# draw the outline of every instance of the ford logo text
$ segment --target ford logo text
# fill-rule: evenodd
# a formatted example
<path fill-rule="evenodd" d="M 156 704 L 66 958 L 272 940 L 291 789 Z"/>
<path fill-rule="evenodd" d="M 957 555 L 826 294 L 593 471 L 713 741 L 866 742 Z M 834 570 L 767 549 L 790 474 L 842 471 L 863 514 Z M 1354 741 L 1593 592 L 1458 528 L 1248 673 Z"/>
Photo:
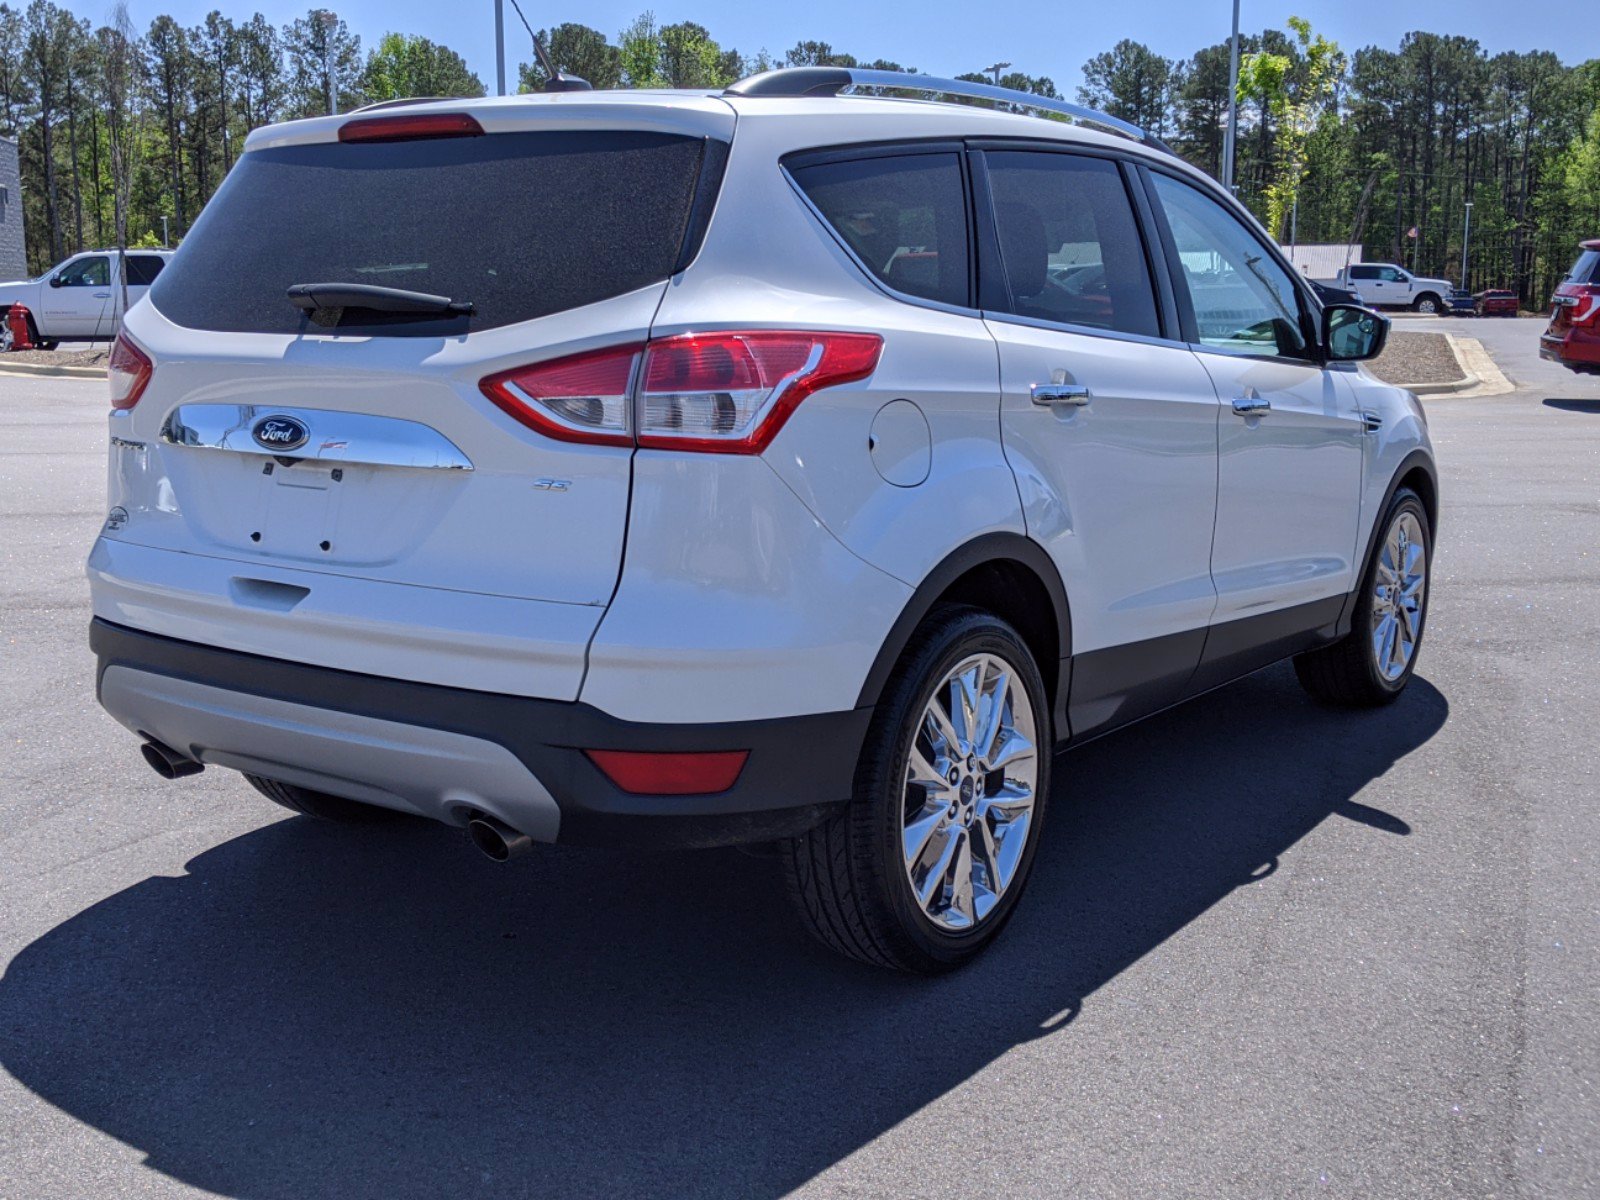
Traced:
<path fill-rule="evenodd" d="M 273 415 L 261 419 L 253 427 L 252 436 L 259 445 L 270 451 L 277 452 L 293 450 L 303 446 L 309 438 L 309 429 L 301 420 L 284 415 Z"/>

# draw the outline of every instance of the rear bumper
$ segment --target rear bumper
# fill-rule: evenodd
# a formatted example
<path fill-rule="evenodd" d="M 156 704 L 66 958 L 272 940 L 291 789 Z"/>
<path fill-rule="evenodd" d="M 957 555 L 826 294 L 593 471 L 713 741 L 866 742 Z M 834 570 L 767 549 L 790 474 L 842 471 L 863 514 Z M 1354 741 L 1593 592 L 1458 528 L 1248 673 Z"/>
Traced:
<path fill-rule="evenodd" d="M 476 811 L 486 812 L 537 839 L 564 843 L 705 846 L 765 841 L 801 832 L 850 796 L 855 766 L 871 715 L 871 708 L 767 720 L 700 724 L 647 724 L 620 720 L 582 703 L 488 693 L 367 675 L 236 652 L 141 632 L 95 618 L 91 628 L 100 701 L 118 722 L 208 764 L 231 767 L 461 825 Z M 622 792 L 582 753 L 584 749 L 675 751 L 749 750 L 749 759 L 732 789 L 715 795 L 647 796 Z"/>
<path fill-rule="evenodd" d="M 1542 334 L 1540 341 L 1540 356 L 1544 359 L 1565 364 L 1600 365 L 1600 333 L 1575 328 L 1567 330 L 1560 334 Z"/>

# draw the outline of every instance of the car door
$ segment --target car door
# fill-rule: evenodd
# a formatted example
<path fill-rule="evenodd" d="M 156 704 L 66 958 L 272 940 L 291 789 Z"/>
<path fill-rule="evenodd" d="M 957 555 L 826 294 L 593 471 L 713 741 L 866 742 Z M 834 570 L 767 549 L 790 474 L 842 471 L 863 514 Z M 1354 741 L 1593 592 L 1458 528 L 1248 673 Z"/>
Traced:
<path fill-rule="evenodd" d="M 1363 304 L 1377 305 L 1382 303 L 1382 281 L 1379 276 L 1379 269 L 1371 266 L 1356 265 L 1349 268 L 1348 275 L 1351 289 L 1355 291 Z"/>
<path fill-rule="evenodd" d="M 1215 601 L 1209 566 L 1216 497 L 1217 396 L 1203 367 L 1169 324 L 1174 314 L 1162 302 L 1166 267 L 1147 250 L 1136 215 L 1137 177 L 1115 158 L 1073 152 L 987 147 L 972 154 L 980 223 L 980 288 L 986 322 L 999 346 L 1002 391 L 1001 426 L 1006 455 L 1016 474 L 1029 534 L 1048 550 L 1062 574 L 1071 607 L 1073 667 L 1067 716 L 1074 736 L 1124 723 L 1178 698 L 1195 668 Z"/>
<path fill-rule="evenodd" d="M 1345 597 L 1353 587 L 1365 426 L 1352 389 L 1342 373 L 1324 368 L 1316 339 L 1313 304 L 1294 273 L 1258 232 L 1218 197 L 1165 171 L 1147 175 L 1161 213 L 1183 321 L 1220 402 L 1218 493 L 1210 573 L 1218 594 L 1213 629 L 1194 687 L 1201 687 L 1284 654 L 1286 644 L 1338 619 Z"/>
<path fill-rule="evenodd" d="M 42 319 L 39 323 L 41 336 L 52 340 L 97 337 L 101 319 L 111 297 L 111 266 L 109 255 L 89 254 L 70 259 L 48 282 L 41 296 Z"/>
<path fill-rule="evenodd" d="M 162 256 L 146 253 L 128 253 L 125 258 L 128 275 L 126 294 L 128 309 L 138 303 L 145 295 L 167 262 Z M 122 291 L 117 273 L 119 264 L 113 258 L 111 299 L 102 311 L 99 326 L 98 337 L 109 338 L 115 335 L 123 310 Z"/>

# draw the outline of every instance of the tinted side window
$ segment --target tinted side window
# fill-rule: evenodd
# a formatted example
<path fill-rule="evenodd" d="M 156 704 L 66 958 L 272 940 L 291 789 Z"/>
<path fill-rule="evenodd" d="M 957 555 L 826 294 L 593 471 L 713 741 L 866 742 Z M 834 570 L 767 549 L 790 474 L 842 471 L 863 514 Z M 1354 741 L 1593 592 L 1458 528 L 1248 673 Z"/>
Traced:
<path fill-rule="evenodd" d="M 1349 278 L 1359 280 L 1372 280 L 1378 278 L 1378 269 L 1371 266 L 1356 265 L 1349 268 Z"/>
<path fill-rule="evenodd" d="M 969 304 L 969 256 L 964 188 L 959 160 L 953 152 L 832 162 L 797 168 L 792 172 L 803 191 L 868 270 L 896 292 L 958 306 Z"/>
<path fill-rule="evenodd" d="M 1583 249 L 1567 277 L 1568 282 L 1583 284 L 1600 282 L 1600 250 Z"/>
<path fill-rule="evenodd" d="M 165 264 L 165 260 L 155 255 L 129 255 L 127 259 L 128 282 L 130 286 L 149 286 L 160 273 Z"/>
<path fill-rule="evenodd" d="M 1010 312 L 1034 319 L 1151 336 L 1160 334 L 1153 286 L 1128 193 L 1117 165 L 1107 160 L 1049 152 L 1005 151 L 986 154 Z"/>
<path fill-rule="evenodd" d="M 1269 253 L 1255 234 L 1220 204 L 1194 187 L 1162 174 L 1154 174 L 1155 185 L 1172 230 L 1202 344 L 1260 356 L 1308 357 L 1299 291 L 1289 273 Z"/>
<path fill-rule="evenodd" d="M 109 260 L 101 255 L 77 260 L 62 270 L 58 275 L 62 287 L 104 287 L 109 285 Z"/>
<path fill-rule="evenodd" d="M 1379 278 L 1387 282 L 1405 282 L 1405 277 L 1398 269 L 1390 267 L 1380 269 Z"/>

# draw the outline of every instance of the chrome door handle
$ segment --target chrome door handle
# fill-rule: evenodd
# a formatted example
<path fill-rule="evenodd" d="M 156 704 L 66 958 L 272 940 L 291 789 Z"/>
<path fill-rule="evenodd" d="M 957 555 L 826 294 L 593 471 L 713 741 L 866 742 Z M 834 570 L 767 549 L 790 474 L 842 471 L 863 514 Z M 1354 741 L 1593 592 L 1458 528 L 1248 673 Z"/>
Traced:
<path fill-rule="evenodd" d="M 94 293 L 93 298 L 105 299 L 111 297 L 109 292 L 104 293 Z"/>
<path fill-rule="evenodd" d="M 1056 404 L 1079 406 L 1089 405 L 1092 397 L 1090 389 L 1086 386 L 1076 384 L 1056 383 L 1043 384 L 1035 382 L 1030 388 L 1032 403 L 1042 407 L 1049 407 Z"/>
<path fill-rule="evenodd" d="M 1232 402 L 1233 411 L 1239 415 L 1246 416 L 1259 415 L 1271 409 L 1270 401 L 1251 390 L 1246 395 L 1235 398 Z"/>

